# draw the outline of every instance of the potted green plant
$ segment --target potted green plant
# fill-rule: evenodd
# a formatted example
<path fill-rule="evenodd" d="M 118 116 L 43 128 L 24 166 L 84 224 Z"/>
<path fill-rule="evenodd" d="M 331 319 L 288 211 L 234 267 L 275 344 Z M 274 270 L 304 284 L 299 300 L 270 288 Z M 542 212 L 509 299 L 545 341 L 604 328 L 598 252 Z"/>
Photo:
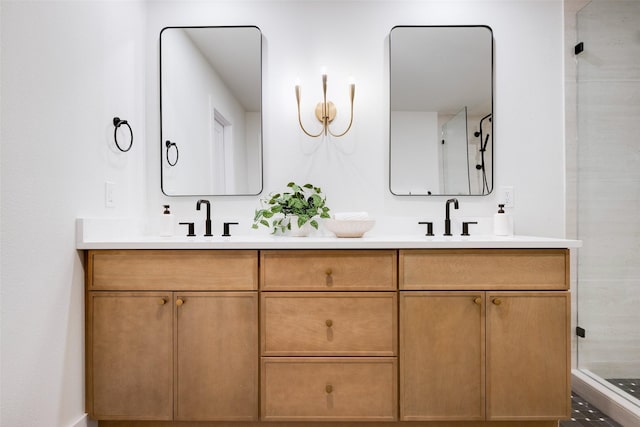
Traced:
<path fill-rule="evenodd" d="M 302 228 L 307 224 L 318 230 L 318 223 L 316 218 L 329 218 L 329 209 L 326 205 L 326 199 L 323 195 L 321 189 L 310 184 L 300 185 L 290 181 L 286 187 L 291 190 L 280 193 L 271 193 L 268 198 L 261 199 L 261 208 L 255 211 L 254 221 L 252 228 L 256 229 L 261 225 L 273 228 L 272 234 L 279 232 L 284 233 L 296 228 Z"/>

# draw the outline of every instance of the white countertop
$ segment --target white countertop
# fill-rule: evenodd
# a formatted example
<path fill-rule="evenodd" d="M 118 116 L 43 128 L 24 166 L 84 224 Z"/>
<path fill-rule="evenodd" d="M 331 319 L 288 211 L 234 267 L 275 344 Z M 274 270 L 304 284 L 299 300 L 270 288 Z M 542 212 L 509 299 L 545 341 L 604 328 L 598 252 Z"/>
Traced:
<path fill-rule="evenodd" d="M 515 235 L 510 237 L 486 235 L 468 236 L 441 236 L 427 237 L 423 235 L 366 235 L 360 238 L 315 237 L 292 237 L 265 235 L 257 232 L 253 235 L 242 235 L 227 237 L 205 237 L 201 236 L 191 237 L 182 236 L 164 237 L 142 235 L 124 223 L 112 222 L 108 229 L 94 220 L 77 219 L 77 249 L 288 249 L 426 249 L 437 248 L 444 249 L 467 248 L 576 248 L 581 246 L 581 241 L 575 240 Z"/>

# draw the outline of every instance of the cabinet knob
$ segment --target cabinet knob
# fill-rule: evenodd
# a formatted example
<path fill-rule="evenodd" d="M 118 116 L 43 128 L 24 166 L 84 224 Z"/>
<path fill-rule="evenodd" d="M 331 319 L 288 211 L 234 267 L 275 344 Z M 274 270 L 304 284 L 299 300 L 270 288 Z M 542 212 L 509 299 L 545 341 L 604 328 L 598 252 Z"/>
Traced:
<path fill-rule="evenodd" d="M 502 303 L 501 299 L 500 298 L 496 298 L 492 300 L 492 303 L 495 305 L 501 305 Z"/>
<path fill-rule="evenodd" d="M 178 306 L 182 306 L 184 304 L 184 300 L 180 298 L 179 297 L 176 301 L 176 305 Z"/>
<path fill-rule="evenodd" d="M 327 384 L 325 388 L 326 393 L 328 394 L 332 393 L 333 389 L 333 386 L 331 384 Z"/>
<path fill-rule="evenodd" d="M 327 276 L 331 276 L 332 274 L 332 270 L 331 268 L 327 268 L 325 272 L 325 273 Z"/>
<path fill-rule="evenodd" d="M 480 305 L 482 302 L 482 298 L 480 297 L 475 297 L 473 301 L 474 301 L 475 304 Z"/>
<path fill-rule="evenodd" d="M 159 298 L 158 303 L 158 305 L 164 305 L 166 302 L 165 298 Z"/>
<path fill-rule="evenodd" d="M 326 326 L 328 327 L 332 327 L 333 323 L 331 319 L 327 319 L 325 322 Z"/>

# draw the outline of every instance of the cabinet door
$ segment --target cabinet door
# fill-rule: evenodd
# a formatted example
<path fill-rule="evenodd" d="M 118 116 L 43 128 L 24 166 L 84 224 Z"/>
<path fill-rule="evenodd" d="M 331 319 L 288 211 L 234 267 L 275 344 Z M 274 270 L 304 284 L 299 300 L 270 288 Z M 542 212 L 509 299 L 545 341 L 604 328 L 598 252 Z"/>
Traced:
<path fill-rule="evenodd" d="M 136 292 L 89 292 L 87 303 L 87 409 L 92 419 L 128 419 L 171 420 L 173 415 L 173 354 L 172 333 L 173 313 L 170 293 Z"/>
<path fill-rule="evenodd" d="M 258 416 L 258 303 L 256 292 L 192 292 L 194 293 L 175 293 L 176 321 L 176 331 L 175 408 L 176 420 L 256 420 Z"/>
<path fill-rule="evenodd" d="M 568 417 L 570 412 L 570 348 L 569 333 L 570 325 L 569 292 L 487 292 L 487 420 L 512 419 L 555 419 Z"/>
<path fill-rule="evenodd" d="M 484 418 L 484 292 L 440 292 L 402 291 L 400 296 L 400 420 L 480 420 Z"/>

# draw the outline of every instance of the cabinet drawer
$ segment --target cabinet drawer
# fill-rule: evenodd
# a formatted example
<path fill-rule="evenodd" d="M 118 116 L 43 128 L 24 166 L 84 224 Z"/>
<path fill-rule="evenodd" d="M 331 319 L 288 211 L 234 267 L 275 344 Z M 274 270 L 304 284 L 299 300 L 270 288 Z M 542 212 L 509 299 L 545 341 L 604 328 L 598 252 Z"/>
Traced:
<path fill-rule="evenodd" d="M 291 293 L 274 292 L 261 294 L 262 354 L 271 356 L 304 355 L 345 355 L 392 356 L 396 354 L 397 342 L 397 297 L 395 292 L 337 292 L 311 293 L 307 292 Z"/>
<path fill-rule="evenodd" d="M 395 290 L 397 286 L 397 251 L 389 250 L 297 250 L 293 251 L 281 250 L 261 251 L 261 289 L 266 290 Z"/>
<path fill-rule="evenodd" d="M 224 250 L 99 250 L 87 252 L 87 285 L 89 290 L 249 290 L 257 290 L 258 264 L 257 251 L 251 250 L 230 251 Z"/>
<path fill-rule="evenodd" d="M 262 390 L 261 397 L 262 419 L 266 421 L 290 421 L 294 420 L 307 421 L 339 420 L 352 421 L 391 421 L 397 419 L 397 362 L 395 358 L 262 358 Z"/>
<path fill-rule="evenodd" d="M 569 288 L 569 249 L 490 249 L 468 250 L 401 250 L 399 257 L 400 289 L 469 290 L 565 290 Z"/>

